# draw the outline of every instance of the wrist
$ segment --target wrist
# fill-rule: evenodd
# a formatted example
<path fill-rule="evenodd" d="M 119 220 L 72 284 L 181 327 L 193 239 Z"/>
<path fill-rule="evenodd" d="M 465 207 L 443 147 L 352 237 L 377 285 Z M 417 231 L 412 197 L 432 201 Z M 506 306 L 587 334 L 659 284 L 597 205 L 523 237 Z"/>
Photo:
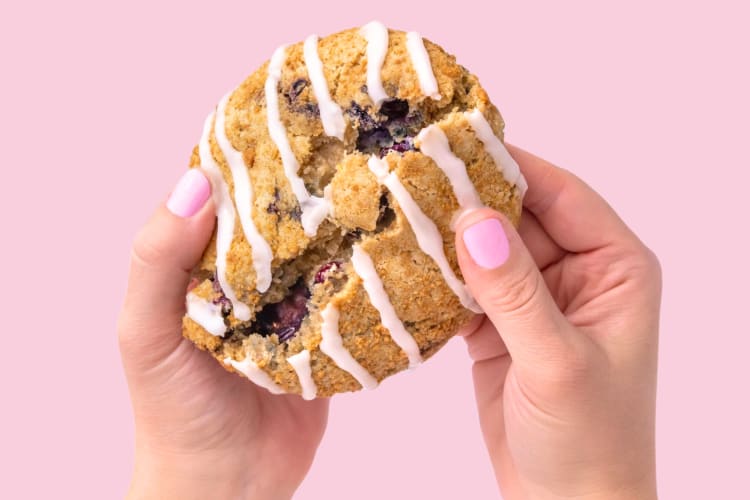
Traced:
<path fill-rule="evenodd" d="M 613 486 L 609 485 L 598 487 L 593 487 L 587 488 L 587 493 L 568 495 L 560 495 L 547 492 L 531 493 L 528 498 L 535 500 L 655 500 L 658 498 L 655 478 L 650 479 L 629 484 L 622 484 L 618 486 Z"/>
<path fill-rule="evenodd" d="M 191 454 L 153 453 L 137 453 L 133 475 L 127 497 L 130 500 L 161 499 L 178 499 L 182 500 L 216 498 L 280 500 L 291 498 L 297 486 L 282 482 L 274 482 L 271 473 L 262 467 L 254 466 L 252 462 L 234 457 L 215 457 L 204 455 L 197 457 Z"/>

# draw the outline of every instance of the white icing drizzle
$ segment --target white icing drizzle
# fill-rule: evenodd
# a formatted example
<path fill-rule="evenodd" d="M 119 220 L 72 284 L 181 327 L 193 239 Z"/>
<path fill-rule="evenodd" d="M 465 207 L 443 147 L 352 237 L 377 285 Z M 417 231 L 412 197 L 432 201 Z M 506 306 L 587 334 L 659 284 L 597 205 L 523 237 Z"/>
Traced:
<path fill-rule="evenodd" d="M 441 96 L 439 92 L 438 84 L 435 77 L 429 57 L 422 38 L 418 32 L 408 32 L 406 35 L 406 45 L 413 66 L 417 74 L 422 92 L 434 100 L 440 100 Z"/>
<path fill-rule="evenodd" d="M 231 91 L 219 102 L 214 130 L 216 140 L 229 166 L 234 183 L 234 196 L 236 207 L 245 236 L 250 244 L 252 255 L 252 263 L 256 273 L 256 288 L 261 294 L 269 288 L 272 278 L 271 265 L 273 258 L 272 250 L 267 242 L 259 232 L 252 218 L 253 196 L 253 191 L 248 172 L 242 154 L 232 146 L 226 134 L 225 125 L 225 112 Z"/>
<path fill-rule="evenodd" d="M 257 385 L 266 389 L 273 394 L 283 394 L 285 391 L 274 382 L 270 376 L 270 375 L 260 368 L 252 361 L 248 354 L 243 361 L 238 362 L 228 357 L 224 359 L 224 364 L 229 364 L 244 375 L 251 381 Z"/>
<path fill-rule="evenodd" d="M 267 116 L 269 133 L 279 151 L 286 176 L 301 208 L 301 220 L 305 235 L 310 237 L 315 235 L 320 224 L 326 217 L 330 210 L 329 204 L 324 198 L 313 196 L 307 191 L 303 181 L 297 174 L 300 166 L 291 148 L 284 125 L 281 120 L 278 99 L 278 86 L 281 76 L 281 71 L 286 59 L 286 46 L 281 46 L 274 52 L 268 67 L 268 75 L 265 85 L 265 93 L 267 108 Z"/>
<path fill-rule="evenodd" d="M 199 153 L 201 165 L 210 178 L 212 185 L 212 195 L 217 213 L 216 260 L 216 270 L 217 278 L 224 294 L 232 304 L 234 317 L 242 321 L 248 321 L 251 316 L 250 308 L 245 304 L 240 302 L 226 277 L 226 258 L 234 236 L 235 216 L 235 209 L 227 185 L 224 180 L 221 171 L 213 159 L 209 144 L 209 140 L 214 114 L 213 112 L 207 118 L 204 124 L 203 132 L 199 144 Z"/>
<path fill-rule="evenodd" d="M 523 199 L 525 195 L 528 190 L 528 186 L 527 182 L 525 178 L 521 173 L 516 183 L 517 188 L 518 187 L 521 199 Z"/>
<path fill-rule="evenodd" d="M 502 173 L 507 182 L 518 187 L 521 197 L 524 196 L 528 188 L 526 181 L 521 173 L 518 165 L 509 153 L 500 139 L 493 132 L 491 126 L 479 109 L 474 110 L 466 113 L 467 120 L 473 129 L 476 135 L 483 144 L 487 152 L 493 159 L 497 167 Z"/>
<path fill-rule="evenodd" d="M 408 358 L 410 367 L 414 368 L 423 361 L 418 344 L 406 329 L 397 314 L 386 292 L 370 256 L 358 245 L 354 245 L 351 261 L 355 271 L 360 277 L 372 304 L 379 313 L 383 324 L 389 332 L 394 342 L 404 351 Z"/>
<path fill-rule="evenodd" d="M 421 151 L 432 159 L 448 178 L 461 209 L 470 209 L 484 207 L 474 185 L 468 175 L 465 163 L 452 152 L 448 138 L 441 128 L 434 124 L 422 129 L 417 136 L 417 144 Z"/>
<path fill-rule="evenodd" d="M 323 320 L 321 330 L 322 339 L 320 345 L 320 350 L 334 361 L 339 368 L 348 372 L 366 389 L 372 389 L 378 386 L 378 381 L 361 365 L 357 362 L 348 350 L 344 347 L 342 339 L 339 332 L 339 311 L 335 306 L 329 303 L 321 313 Z"/>
<path fill-rule="evenodd" d="M 366 53 L 367 57 L 367 62 L 366 73 L 368 94 L 377 107 L 384 100 L 388 97 L 383 87 L 381 77 L 381 72 L 382 66 L 385 60 L 389 42 L 389 35 L 387 29 L 381 22 L 373 21 L 360 28 L 360 34 L 366 39 L 367 43 Z"/>
<path fill-rule="evenodd" d="M 464 307 L 478 313 L 483 312 L 469 292 L 464 283 L 458 279 L 447 260 L 444 250 L 442 237 L 435 223 L 425 215 L 395 174 L 389 170 L 387 161 L 372 154 L 368 161 L 368 166 L 377 178 L 378 182 L 386 186 L 396 199 L 408 221 L 416 237 L 418 245 L 423 252 L 432 258 L 440 270 L 447 284 L 459 299 Z"/>
<path fill-rule="evenodd" d="M 221 306 L 212 303 L 202 298 L 191 292 L 188 292 L 186 299 L 187 316 L 203 328 L 209 333 L 216 336 L 223 337 L 226 331 L 226 327 L 221 310 Z"/>
<path fill-rule="evenodd" d="M 326 135 L 343 140 L 346 126 L 342 110 L 331 98 L 324 72 L 322 63 L 319 57 L 318 50 L 318 35 L 312 34 L 305 40 L 303 49 L 305 64 L 307 68 L 314 94 L 318 103 L 322 123 Z"/>
<path fill-rule="evenodd" d="M 302 389 L 302 399 L 309 400 L 315 399 L 317 392 L 317 388 L 312 376 L 311 361 L 310 352 L 306 350 L 302 350 L 301 352 L 287 358 L 287 360 L 296 372 Z"/>

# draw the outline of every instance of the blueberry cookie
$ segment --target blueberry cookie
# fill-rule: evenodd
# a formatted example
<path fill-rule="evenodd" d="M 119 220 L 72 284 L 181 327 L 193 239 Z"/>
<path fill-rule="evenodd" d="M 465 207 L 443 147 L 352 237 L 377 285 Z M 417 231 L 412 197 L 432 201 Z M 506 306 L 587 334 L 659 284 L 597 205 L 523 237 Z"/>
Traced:
<path fill-rule="evenodd" d="M 462 280 L 455 253 L 452 219 L 462 210 L 487 206 L 503 212 L 517 224 L 526 183 L 502 142 L 503 120 L 475 77 L 438 46 L 411 32 L 393 31 L 374 21 L 363 27 L 278 48 L 271 59 L 221 100 L 205 122 L 202 137 L 192 156 L 191 167 L 203 169 L 211 180 L 217 215 L 215 234 L 194 274 L 183 325 L 183 335 L 214 356 L 225 368 L 239 373 L 273 393 L 295 393 L 308 399 L 377 386 L 385 377 L 422 362 L 447 342 L 479 309 Z"/>

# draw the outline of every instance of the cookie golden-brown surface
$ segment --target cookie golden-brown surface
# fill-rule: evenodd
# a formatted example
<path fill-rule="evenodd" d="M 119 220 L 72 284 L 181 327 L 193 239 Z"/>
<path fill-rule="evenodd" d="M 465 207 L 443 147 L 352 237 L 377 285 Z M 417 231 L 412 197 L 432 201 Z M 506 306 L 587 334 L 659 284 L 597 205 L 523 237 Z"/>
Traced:
<path fill-rule="evenodd" d="M 460 210 L 489 205 L 519 222 L 524 181 L 502 143 L 503 121 L 475 77 L 438 46 L 412 33 L 388 30 L 376 22 L 363 27 L 278 48 L 272 58 L 223 99 L 206 122 L 200 144 L 193 153 L 191 167 L 204 169 L 211 178 L 218 219 L 215 233 L 196 271 L 183 324 L 183 334 L 229 369 L 239 372 L 273 392 L 297 393 L 309 398 L 375 386 L 383 379 L 434 354 L 478 309 L 463 283 L 456 259 L 451 221 Z"/>

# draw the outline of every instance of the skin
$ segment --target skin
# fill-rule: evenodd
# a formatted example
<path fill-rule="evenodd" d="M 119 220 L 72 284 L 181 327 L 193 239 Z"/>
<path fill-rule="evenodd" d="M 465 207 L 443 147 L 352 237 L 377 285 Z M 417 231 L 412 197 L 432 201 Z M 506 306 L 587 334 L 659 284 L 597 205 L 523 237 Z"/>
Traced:
<path fill-rule="evenodd" d="M 485 312 L 464 333 L 473 366 L 473 376 L 481 426 L 500 490 L 506 499 L 656 499 L 654 440 L 658 325 L 662 275 L 658 261 L 599 195 L 574 175 L 515 147 L 508 147 L 522 169 L 530 187 L 524 201 L 524 211 L 519 234 L 503 216 L 485 208 L 465 215 L 457 222 L 457 254 L 466 283 Z M 462 239 L 464 229 L 486 218 L 497 218 L 505 229 L 510 249 L 508 260 L 495 269 L 483 269 L 474 263 Z"/>
<path fill-rule="evenodd" d="M 516 148 L 509 148 L 530 184 L 519 234 L 503 216 L 488 209 L 469 212 L 457 221 L 456 248 L 465 281 L 486 314 L 478 317 L 462 331 L 471 359 L 481 427 L 500 489 L 505 499 L 656 499 L 654 439 L 657 338 L 661 277 L 658 261 L 597 194 L 574 175 Z M 308 471 L 327 423 L 328 399 L 307 402 L 294 395 L 274 396 L 224 369 L 181 336 L 184 297 L 190 276 L 210 238 L 214 223 L 214 209 L 210 200 L 195 215 L 180 218 L 162 205 L 134 240 L 128 289 L 118 324 L 120 350 L 134 410 L 137 458 L 128 498 L 290 498 Z M 510 245 L 509 258 L 499 267 L 485 270 L 473 261 L 462 239 L 464 229 L 488 217 L 500 220 Z"/>
<path fill-rule="evenodd" d="M 225 370 L 181 335 L 182 318 L 185 313 L 184 298 L 191 270 L 197 263 L 210 238 L 214 223 L 214 208 L 210 201 L 197 214 L 187 218 L 178 217 L 162 205 L 136 237 L 133 245 L 128 290 L 118 324 L 120 350 L 134 411 L 136 441 L 135 466 L 128 499 L 158 498 L 163 499 L 249 498 L 278 499 L 290 498 L 308 471 L 326 427 L 329 402 L 323 399 L 308 402 L 295 395 L 274 396 L 244 379 Z"/>

